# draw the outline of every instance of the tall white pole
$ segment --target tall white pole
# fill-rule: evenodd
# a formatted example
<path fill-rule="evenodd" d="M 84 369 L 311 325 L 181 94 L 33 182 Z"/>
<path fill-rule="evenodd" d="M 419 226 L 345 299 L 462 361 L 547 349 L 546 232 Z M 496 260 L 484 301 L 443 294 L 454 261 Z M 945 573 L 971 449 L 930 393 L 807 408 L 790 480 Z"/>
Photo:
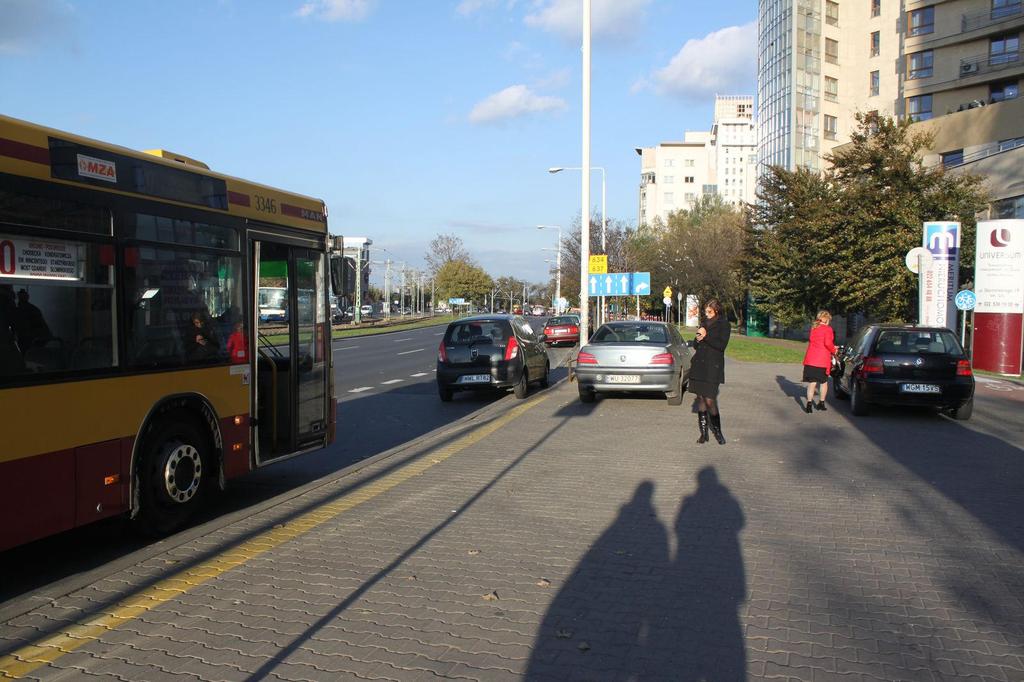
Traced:
<path fill-rule="evenodd" d="M 558 227 L 558 246 L 556 260 L 557 273 L 556 286 L 556 314 L 561 314 L 561 282 L 562 248 L 561 231 Z"/>
<path fill-rule="evenodd" d="M 581 325 L 580 334 L 580 346 L 584 345 L 589 339 L 589 292 L 588 285 L 590 244 L 590 167 L 591 163 L 590 136 L 591 70 L 591 12 L 592 0 L 583 0 L 582 57 L 582 191 L 580 267 L 581 271 L 580 294 Z"/>
<path fill-rule="evenodd" d="M 603 254 L 607 254 L 606 241 L 606 176 L 605 169 L 601 166 L 602 184 L 602 219 L 601 246 Z M 605 320 L 605 296 L 600 297 L 600 309 L 599 324 L 604 324 Z"/>

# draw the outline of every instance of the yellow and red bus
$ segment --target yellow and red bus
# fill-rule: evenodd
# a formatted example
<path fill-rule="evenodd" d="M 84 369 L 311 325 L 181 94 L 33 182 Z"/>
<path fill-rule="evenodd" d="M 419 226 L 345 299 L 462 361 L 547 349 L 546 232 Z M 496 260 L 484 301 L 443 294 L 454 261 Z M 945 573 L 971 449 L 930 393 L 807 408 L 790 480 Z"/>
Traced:
<path fill-rule="evenodd" d="M 0 550 L 114 515 L 127 515 L 154 533 L 167 533 L 183 523 L 207 494 L 255 468 L 328 445 L 334 438 L 335 406 L 330 339 L 327 215 L 323 201 L 215 173 L 199 161 L 161 150 L 140 152 L 0 116 L 0 478 L 6 490 L 0 497 Z M 283 313 L 270 320 L 258 310 L 260 288 L 282 289 Z"/>

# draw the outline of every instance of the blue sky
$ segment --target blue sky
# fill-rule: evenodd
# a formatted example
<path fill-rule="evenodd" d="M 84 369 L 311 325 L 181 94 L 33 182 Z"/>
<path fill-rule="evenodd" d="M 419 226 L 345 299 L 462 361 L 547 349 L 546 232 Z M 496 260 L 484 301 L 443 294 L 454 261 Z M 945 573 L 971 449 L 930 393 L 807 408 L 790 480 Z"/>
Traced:
<path fill-rule="evenodd" d="M 554 246 L 555 233 L 533 229 L 539 223 L 570 225 L 580 210 L 579 173 L 547 174 L 547 167 L 581 165 L 581 0 L 23 0 L 0 0 L 0 113 L 137 149 L 161 147 L 203 160 L 218 171 L 325 199 L 332 233 L 371 237 L 379 247 L 373 258 L 393 257 L 420 268 L 427 244 L 438 232 L 459 234 L 475 259 L 494 276 L 510 275 L 535 281 L 547 279 L 544 246 Z M 753 94 L 755 75 L 755 1 L 593 0 L 592 164 L 606 167 L 608 217 L 636 222 L 639 159 L 633 148 L 681 138 L 685 129 L 708 129 L 715 94 Z M 592 206 L 600 207 L 600 173 L 593 173 Z"/>

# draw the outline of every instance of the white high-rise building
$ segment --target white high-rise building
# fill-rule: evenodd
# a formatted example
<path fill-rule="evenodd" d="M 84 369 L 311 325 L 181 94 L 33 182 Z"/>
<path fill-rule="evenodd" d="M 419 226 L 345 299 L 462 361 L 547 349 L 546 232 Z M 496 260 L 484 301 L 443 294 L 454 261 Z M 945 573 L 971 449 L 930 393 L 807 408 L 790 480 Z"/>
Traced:
<path fill-rule="evenodd" d="M 716 96 L 715 115 L 710 132 L 686 131 L 682 141 L 663 142 L 654 147 L 635 148 L 641 159 L 641 173 L 639 189 L 638 224 L 652 224 L 656 218 L 665 224 L 673 211 L 690 209 L 699 196 L 719 193 L 727 203 L 737 205 L 754 200 L 756 188 L 756 130 L 753 119 L 753 98 L 749 96 L 731 97 Z"/>

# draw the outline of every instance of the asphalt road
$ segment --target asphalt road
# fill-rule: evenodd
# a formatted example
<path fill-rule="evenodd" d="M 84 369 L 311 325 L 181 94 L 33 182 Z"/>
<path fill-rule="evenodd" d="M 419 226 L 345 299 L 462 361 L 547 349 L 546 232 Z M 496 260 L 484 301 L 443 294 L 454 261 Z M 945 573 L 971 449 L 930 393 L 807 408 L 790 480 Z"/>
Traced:
<path fill-rule="evenodd" d="M 191 527 L 214 521 L 301 487 L 471 415 L 503 399 L 510 408 L 517 402 L 509 393 L 459 393 L 451 403 L 440 403 L 435 384 L 436 353 L 445 325 L 407 331 L 341 339 L 334 342 L 335 390 L 339 402 L 337 439 L 329 448 L 270 465 L 229 483 L 227 491 L 217 496 Z M 123 519 L 114 519 L 81 528 L 0 554 L 3 574 L 0 580 L 0 615 L 6 602 L 37 590 L 44 595 L 48 584 L 107 570 L 108 564 L 133 561 L 133 555 L 176 543 L 175 536 L 158 542 L 132 535 Z M 563 348 L 550 350 L 552 368 L 564 365 L 571 349 Z M 566 376 L 565 368 L 553 371 L 554 380 Z M 541 326 L 544 318 L 530 318 L 536 326 Z"/>

